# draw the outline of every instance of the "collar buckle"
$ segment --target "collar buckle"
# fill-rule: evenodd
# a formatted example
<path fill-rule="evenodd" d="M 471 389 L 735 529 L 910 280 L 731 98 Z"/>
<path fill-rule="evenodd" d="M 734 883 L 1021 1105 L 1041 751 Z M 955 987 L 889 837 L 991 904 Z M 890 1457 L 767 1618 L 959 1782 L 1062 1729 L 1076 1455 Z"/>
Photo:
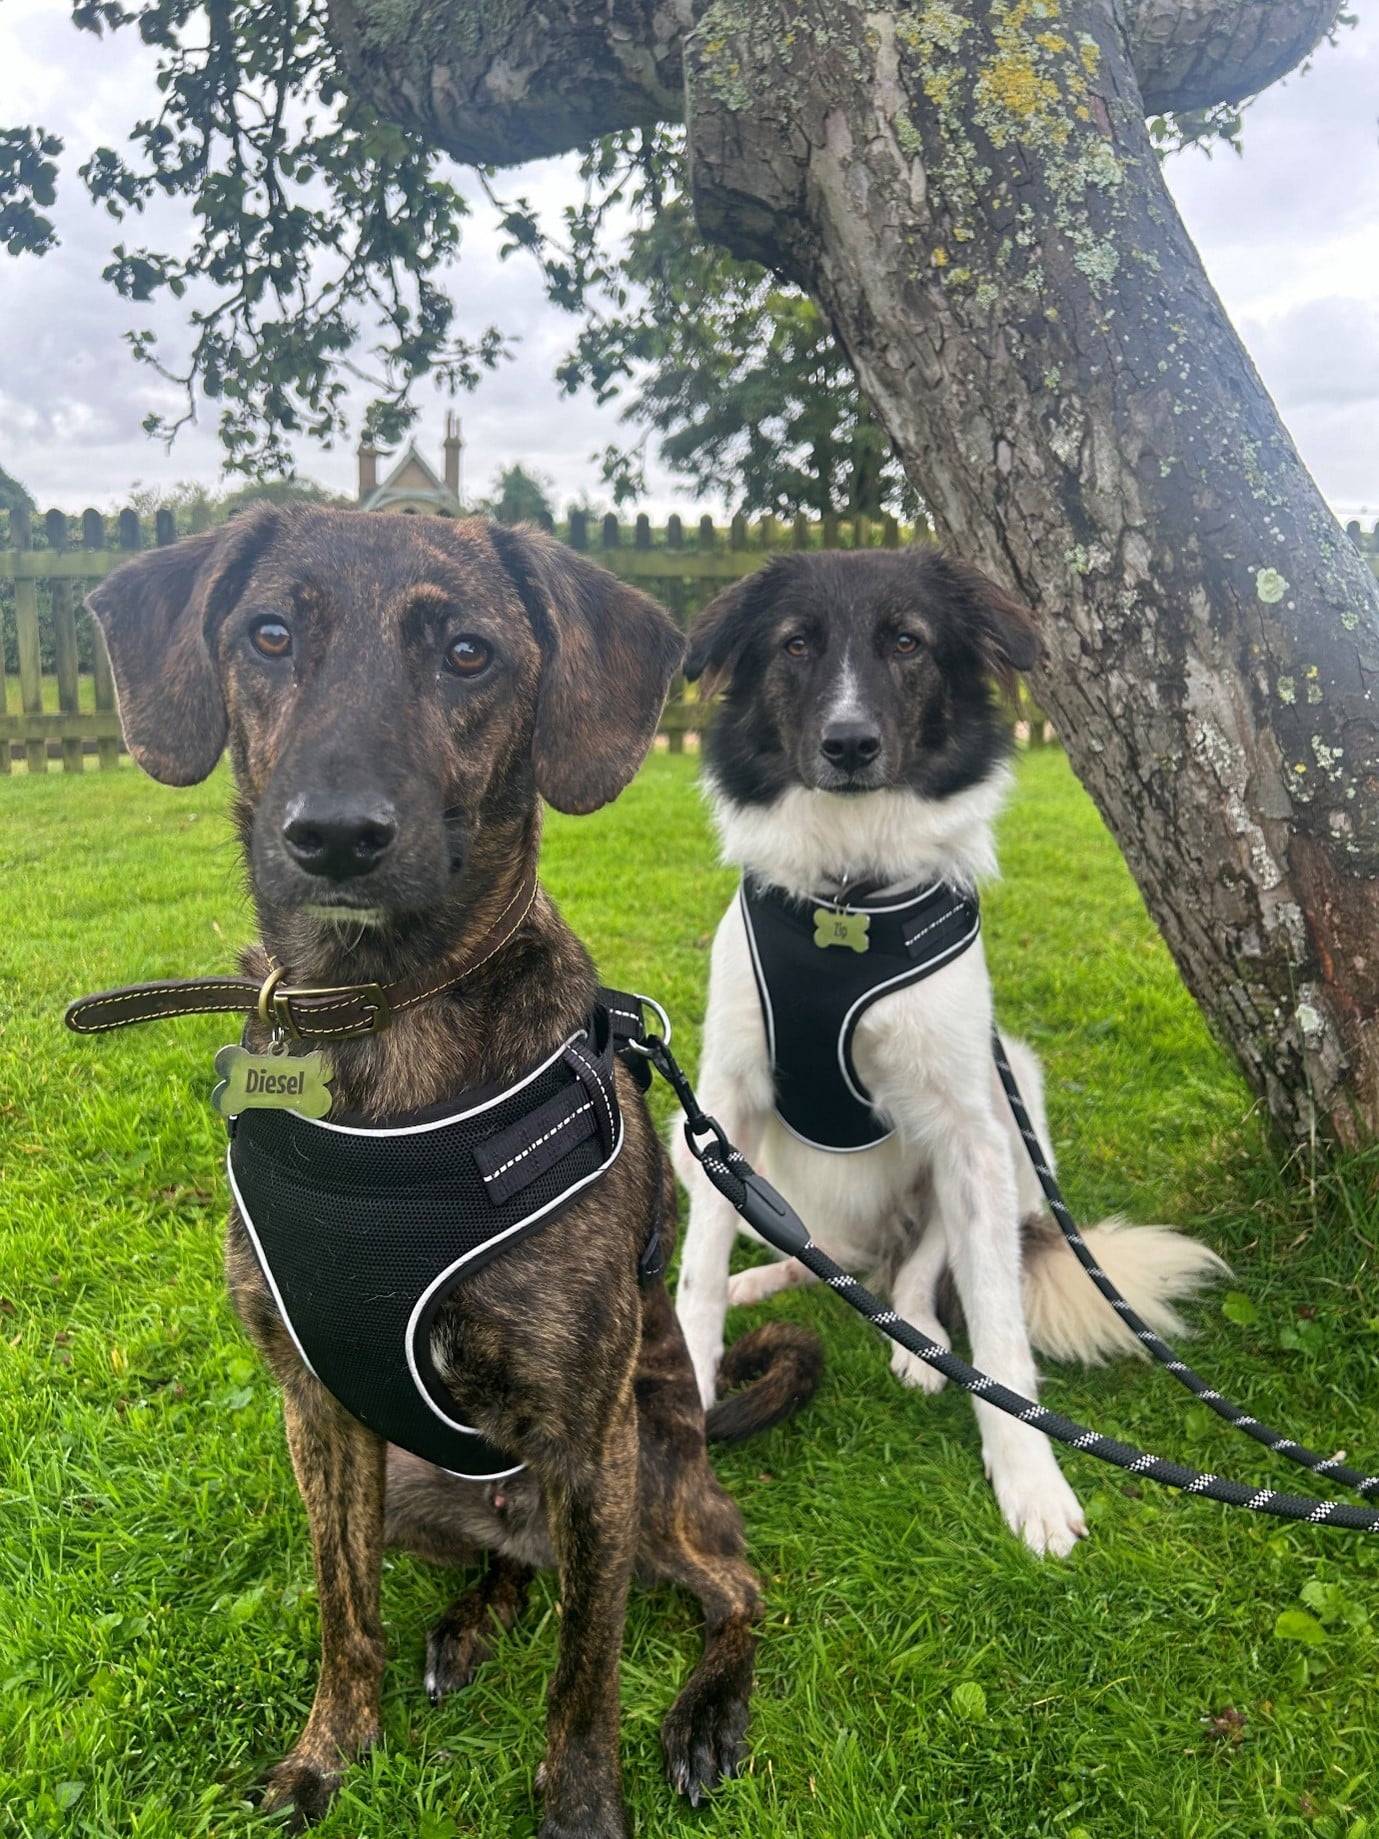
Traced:
<path fill-rule="evenodd" d="M 367 1012 L 365 1018 L 355 1027 L 333 1027 L 327 1032 L 336 1040 L 381 1033 L 390 1025 L 393 1011 L 383 987 L 376 983 L 321 987 L 283 986 L 284 967 L 275 967 L 261 987 L 257 1006 L 259 1019 L 264 1026 L 294 1040 L 303 1038 L 303 1030 L 293 1012 L 293 1003 L 302 1000 L 336 998 L 342 1007 L 352 1001 L 360 1004 Z"/>

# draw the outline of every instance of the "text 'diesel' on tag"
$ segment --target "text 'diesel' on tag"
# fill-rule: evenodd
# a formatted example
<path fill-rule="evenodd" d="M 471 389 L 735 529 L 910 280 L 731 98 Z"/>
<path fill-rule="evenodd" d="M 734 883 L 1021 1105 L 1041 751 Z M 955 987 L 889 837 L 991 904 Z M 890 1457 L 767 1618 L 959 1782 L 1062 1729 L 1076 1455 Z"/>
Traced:
<path fill-rule="evenodd" d="M 318 1051 L 295 1058 L 284 1053 L 254 1053 L 235 1044 L 220 1048 L 213 1063 L 220 1081 L 211 1094 L 211 1104 L 223 1117 L 232 1118 L 249 1109 L 267 1108 L 291 1110 L 313 1119 L 325 1118 L 333 1102 L 327 1085 L 333 1075 Z"/>

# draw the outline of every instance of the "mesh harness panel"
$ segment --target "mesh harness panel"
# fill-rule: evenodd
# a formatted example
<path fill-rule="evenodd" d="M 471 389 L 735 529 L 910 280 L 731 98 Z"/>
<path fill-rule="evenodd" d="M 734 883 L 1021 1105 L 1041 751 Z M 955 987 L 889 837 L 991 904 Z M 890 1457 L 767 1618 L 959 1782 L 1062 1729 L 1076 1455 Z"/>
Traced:
<path fill-rule="evenodd" d="M 430 1355 L 435 1316 L 464 1279 L 529 1235 L 610 1168 L 622 1148 L 623 1128 L 613 1077 L 615 1047 L 642 1028 L 637 1002 L 605 991 L 587 1027 L 508 1087 L 472 1093 L 388 1123 L 316 1122 L 291 1111 L 249 1110 L 233 1122 L 228 1161 L 232 1191 L 263 1272 L 303 1361 L 347 1411 L 387 1440 L 467 1479 L 497 1479 L 524 1466 L 458 1419 L 456 1405 Z"/>
<path fill-rule="evenodd" d="M 748 877 L 741 886 L 740 900 L 771 1055 L 776 1115 L 804 1143 L 833 1152 L 870 1148 L 892 1135 L 892 1127 L 877 1115 L 852 1059 L 852 1042 L 860 1016 L 884 994 L 924 979 L 970 947 L 980 932 L 980 908 L 976 894 L 939 881 L 894 896 L 798 899 Z"/>

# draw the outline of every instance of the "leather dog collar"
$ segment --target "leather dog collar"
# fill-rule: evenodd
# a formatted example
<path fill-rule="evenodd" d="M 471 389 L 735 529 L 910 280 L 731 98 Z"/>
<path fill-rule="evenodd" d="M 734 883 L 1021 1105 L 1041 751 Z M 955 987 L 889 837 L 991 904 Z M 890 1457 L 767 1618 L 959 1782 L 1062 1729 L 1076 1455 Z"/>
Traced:
<path fill-rule="evenodd" d="M 68 1028 L 80 1034 L 107 1032 L 130 1024 L 187 1015 L 229 1012 L 257 1013 L 264 1024 L 292 1038 L 338 1040 L 383 1032 L 393 1016 L 451 988 L 469 976 L 508 942 L 531 910 L 538 884 L 535 864 L 496 919 L 459 966 L 448 967 L 438 981 L 435 972 L 385 986 L 376 983 L 327 987 L 287 986 L 283 967 L 276 967 L 263 982 L 240 976 L 148 982 L 99 993 L 71 1002 L 64 1017 Z"/>

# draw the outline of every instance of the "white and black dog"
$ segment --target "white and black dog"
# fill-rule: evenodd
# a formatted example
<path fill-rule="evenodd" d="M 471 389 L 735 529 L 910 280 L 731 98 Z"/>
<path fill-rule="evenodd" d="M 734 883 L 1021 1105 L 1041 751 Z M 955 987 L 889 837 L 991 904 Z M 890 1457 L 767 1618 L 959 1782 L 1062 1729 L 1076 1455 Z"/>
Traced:
<path fill-rule="evenodd" d="M 946 1346 L 939 1298 L 953 1280 L 977 1367 L 1031 1398 L 1037 1385 L 1031 1345 L 1055 1358 L 1097 1361 L 1137 1345 L 1081 1271 L 1047 1211 L 992 1062 L 992 995 L 971 892 L 996 870 L 992 825 L 1008 789 L 1008 735 L 996 692 L 1035 662 L 1038 642 L 1024 609 L 977 571 L 932 549 L 779 556 L 706 607 L 692 631 L 686 675 L 725 694 L 704 743 L 704 772 L 725 858 L 743 869 L 745 895 L 731 905 L 715 935 L 698 1091 L 702 1105 L 801 1213 L 817 1241 L 844 1268 L 877 1281 L 900 1314 Z M 689 1158 L 676 1130 L 676 1162 L 692 1198 L 676 1302 L 706 1405 L 713 1400 L 727 1308 L 811 1279 L 794 1260 L 728 1275 L 738 1218 Z M 1066 1554 L 1085 1531 L 1084 1516 L 1043 1435 L 975 1399 L 986 1468 L 1005 1519 L 1037 1553 Z M 1171 1305 L 1224 1267 L 1209 1249 L 1165 1227 L 1128 1228 L 1112 1220 L 1085 1234 L 1100 1264 L 1149 1324 L 1166 1335 L 1182 1328 Z M 948 903 L 951 951 L 939 969 L 850 1008 L 847 1030 L 837 1020 L 857 983 L 866 933 L 917 916 L 903 940 L 912 945 L 936 888 Z M 827 920 L 838 948 L 811 952 L 808 930 L 782 945 L 773 988 L 762 950 L 764 903 Z M 1039 1062 L 1028 1046 L 1009 1041 L 1010 1058 L 1041 1143 L 1050 1146 Z M 897 1347 L 891 1365 L 901 1380 L 932 1392 L 944 1382 L 934 1370 Z M 813 1065 L 782 1066 L 783 1039 Z M 783 1076 L 793 1079 L 795 1114 L 782 1102 Z M 824 1126 L 801 1128 L 799 1103 Z"/>

